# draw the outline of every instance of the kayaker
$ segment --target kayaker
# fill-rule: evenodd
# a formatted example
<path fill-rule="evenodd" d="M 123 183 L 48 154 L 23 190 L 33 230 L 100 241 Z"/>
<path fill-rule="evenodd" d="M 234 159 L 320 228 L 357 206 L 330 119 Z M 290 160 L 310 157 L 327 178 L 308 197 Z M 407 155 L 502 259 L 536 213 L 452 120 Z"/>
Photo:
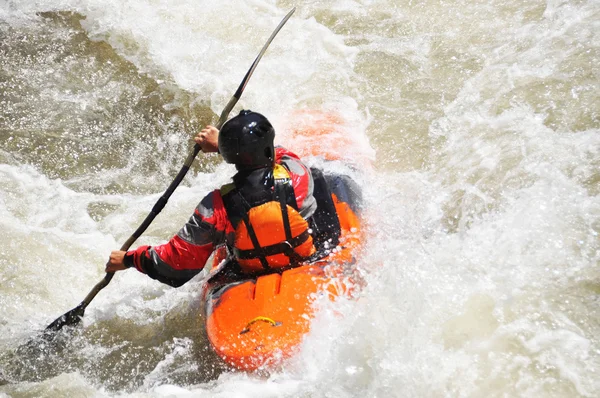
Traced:
<path fill-rule="evenodd" d="M 219 152 L 226 162 L 236 166 L 237 172 L 232 178 L 233 182 L 211 192 L 199 203 L 189 221 L 165 244 L 154 246 L 142 246 L 130 251 L 112 251 L 105 272 L 114 272 L 133 267 L 152 278 L 175 287 L 183 285 L 202 270 L 210 256 L 217 248 L 226 246 L 230 259 L 229 272 L 241 275 L 259 275 L 264 273 L 277 272 L 326 257 L 339 243 L 340 227 L 334 200 L 345 201 L 354 212 L 358 211 L 360 192 L 355 182 L 348 177 L 324 175 L 319 169 L 307 167 L 294 152 L 274 145 L 275 130 L 267 118 L 256 112 L 244 110 L 223 125 L 220 132 L 213 126 L 206 126 L 194 139 L 204 152 Z"/>

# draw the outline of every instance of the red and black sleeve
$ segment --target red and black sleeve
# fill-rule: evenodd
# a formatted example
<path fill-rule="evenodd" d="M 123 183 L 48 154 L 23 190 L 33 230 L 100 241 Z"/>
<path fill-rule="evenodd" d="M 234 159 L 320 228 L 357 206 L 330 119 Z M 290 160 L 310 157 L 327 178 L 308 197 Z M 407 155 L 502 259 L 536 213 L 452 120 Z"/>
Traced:
<path fill-rule="evenodd" d="M 175 236 L 163 245 L 153 246 L 143 246 L 126 253 L 125 260 L 125 266 L 133 266 L 141 272 L 146 274 L 150 277 L 171 286 L 177 287 L 186 283 L 202 270 L 215 247 L 225 242 L 226 235 L 232 228 L 227 218 L 220 193 L 216 190 L 212 192 L 201 201 L 188 221 Z"/>

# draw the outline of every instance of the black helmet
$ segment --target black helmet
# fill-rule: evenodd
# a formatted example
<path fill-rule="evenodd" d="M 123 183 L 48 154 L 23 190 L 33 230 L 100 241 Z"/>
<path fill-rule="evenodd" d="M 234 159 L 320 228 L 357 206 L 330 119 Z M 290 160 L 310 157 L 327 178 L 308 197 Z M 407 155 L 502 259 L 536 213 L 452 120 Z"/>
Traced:
<path fill-rule="evenodd" d="M 235 164 L 238 169 L 249 168 L 254 168 L 273 165 L 274 159 L 274 143 L 275 131 L 268 119 L 261 114 L 247 110 L 242 110 L 239 114 L 225 123 L 220 130 L 218 140 L 218 148 L 220 153 L 227 163 Z"/>

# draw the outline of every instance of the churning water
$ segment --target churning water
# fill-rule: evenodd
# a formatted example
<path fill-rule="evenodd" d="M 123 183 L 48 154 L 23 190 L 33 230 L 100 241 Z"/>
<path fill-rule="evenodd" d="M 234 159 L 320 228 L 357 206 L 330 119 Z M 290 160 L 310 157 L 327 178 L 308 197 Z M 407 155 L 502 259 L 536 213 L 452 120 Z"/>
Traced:
<path fill-rule="evenodd" d="M 0 396 L 162 397 L 166 396 L 247 397 L 570 397 L 600 396 L 600 3 L 596 0 L 451 0 L 443 1 L 377 0 L 288 1 L 262 0 L 216 2 L 207 0 L 0 0 Z M 183 164 L 194 134 L 204 125 L 215 121 L 268 36 L 283 16 L 295 5 L 298 9 L 266 53 L 237 106 L 264 112 L 283 134 L 290 115 L 305 108 L 340 113 L 349 125 L 334 141 L 347 143 L 347 160 L 372 159 L 373 167 L 353 172 L 365 192 L 367 235 L 359 266 L 367 282 L 356 300 L 326 303 L 298 355 L 272 374 L 246 374 L 225 369 L 208 348 L 198 313 L 201 277 L 175 290 L 131 270 L 118 273 L 87 309 L 82 328 L 51 345 L 16 350 L 57 317 L 77 305 L 103 276 L 105 259 L 133 232 Z M 188 218 L 200 197 L 227 181 L 232 169 L 216 156 L 201 155 L 162 213 L 136 244 L 157 244 L 169 239 Z"/>

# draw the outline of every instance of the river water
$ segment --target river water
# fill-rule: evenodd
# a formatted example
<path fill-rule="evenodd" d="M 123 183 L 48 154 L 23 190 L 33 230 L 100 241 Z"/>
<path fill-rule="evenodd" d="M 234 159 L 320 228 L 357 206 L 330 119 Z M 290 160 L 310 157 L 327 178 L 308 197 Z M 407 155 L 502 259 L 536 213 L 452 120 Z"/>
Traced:
<path fill-rule="evenodd" d="M 597 397 L 600 393 L 600 2 L 596 0 L 452 0 L 442 1 L 342 0 L 302 2 L 263 0 L 217 2 L 206 0 L 0 0 L 0 396 L 19 397 L 442 397 Z M 76 306 L 102 277 L 107 256 L 129 237 L 179 170 L 191 146 L 191 138 L 204 124 L 214 123 L 271 31 L 294 5 L 298 9 L 269 48 L 236 107 L 260 111 L 271 119 L 286 145 L 286 127 L 297 110 L 315 109 L 340 115 L 348 126 L 319 145 L 332 148 L 343 142 L 345 159 L 356 164 L 350 171 L 364 189 L 366 236 L 358 266 L 367 283 L 356 299 L 320 304 L 321 310 L 298 355 L 270 374 L 248 374 L 225 369 L 208 348 L 198 312 L 201 277 L 175 290 L 131 270 L 119 273 L 88 307 L 82 327 L 49 345 L 18 350 L 58 316 Z M 176 232 L 205 193 L 226 182 L 233 169 L 214 155 L 200 155 L 188 176 L 137 245 L 163 243 Z"/>

